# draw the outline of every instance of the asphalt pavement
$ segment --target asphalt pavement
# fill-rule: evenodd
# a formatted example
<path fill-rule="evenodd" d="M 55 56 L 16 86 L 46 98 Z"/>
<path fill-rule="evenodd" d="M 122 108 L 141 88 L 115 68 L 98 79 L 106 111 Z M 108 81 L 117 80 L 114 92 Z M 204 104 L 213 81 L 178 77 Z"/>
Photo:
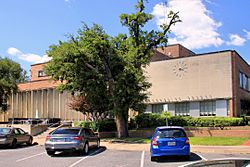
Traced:
<path fill-rule="evenodd" d="M 85 156 L 80 156 L 74 153 L 70 152 L 57 152 L 55 156 L 48 156 L 46 153 L 43 145 L 24 146 L 20 146 L 16 149 L 2 148 L 0 150 L 0 166 L 7 167 L 72 167 L 78 167 L 82 166 L 93 167 L 144 167 L 167 166 L 175 167 L 201 161 L 205 161 L 217 159 L 244 159 L 250 159 L 250 154 L 234 153 L 208 153 L 192 152 L 190 160 L 186 161 L 181 158 L 177 157 L 165 157 L 161 158 L 156 162 L 151 162 L 150 157 L 150 152 L 147 150 L 139 150 L 134 146 L 134 150 L 122 149 L 114 149 L 105 147 L 104 143 L 101 143 L 102 147 L 98 149 L 94 149 L 90 151 L 89 155 Z M 113 144 L 111 146 L 119 146 Z M 131 147 L 134 145 L 130 145 Z"/>
<path fill-rule="evenodd" d="M 250 145 L 232 146 L 207 146 L 195 145 L 191 145 L 191 150 L 192 152 L 207 153 L 217 153 L 230 154 L 234 153 L 245 154 L 250 154 Z M 137 151 L 149 151 L 150 147 L 149 146 L 151 145 L 147 144 L 137 143 L 121 143 L 105 142 L 101 141 L 102 145 L 106 147 L 107 149 L 118 150 Z M 35 137 L 33 141 L 39 145 L 44 145 L 45 139 L 43 138 L 37 138 Z"/>

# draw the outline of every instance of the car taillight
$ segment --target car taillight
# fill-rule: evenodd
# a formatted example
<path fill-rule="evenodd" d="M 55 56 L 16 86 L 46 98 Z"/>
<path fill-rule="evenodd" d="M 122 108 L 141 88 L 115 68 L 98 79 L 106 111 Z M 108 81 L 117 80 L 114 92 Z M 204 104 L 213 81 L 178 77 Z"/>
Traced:
<path fill-rule="evenodd" d="M 158 146 L 158 144 L 156 140 L 158 139 L 155 137 L 154 138 L 152 142 L 153 147 L 154 146 Z"/>
<path fill-rule="evenodd" d="M 51 136 L 47 136 L 46 138 L 46 142 L 47 141 L 51 139 Z"/>
<path fill-rule="evenodd" d="M 185 144 L 190 144 L 189 138 L 187 136 Z"/>
<path fill-rule="evenodd" d="M 78 141 L 82 140 L 82 136 L 78 136 L 73 138 L 74 140 L 78 140 Z"/>

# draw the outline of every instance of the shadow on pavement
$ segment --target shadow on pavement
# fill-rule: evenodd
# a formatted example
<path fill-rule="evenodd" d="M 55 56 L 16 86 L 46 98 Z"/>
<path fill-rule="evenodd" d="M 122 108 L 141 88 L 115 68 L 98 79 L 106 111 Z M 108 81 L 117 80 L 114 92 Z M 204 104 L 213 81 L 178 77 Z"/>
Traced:
<path fill-rule="evenodd" d="M 93 149 L 89 150 L 89 151 L 88 155 L 82 155 L 76 152 L 71 151 L 67 151 L 57 152 L 52 156 L 50 157 L 60 157 L 58 158 L 65 157 L 79 157 L 90 156 L 94 156 L 99 154 L 105 151 L 106 149 L 106 147 L 101 147 L 97 149 Z"/>
<path fill-rule="evenodd" d="M 32 147 L 38 145 L 38 144 L 39 143 L 35 142 L 31 145 L 21 144 L 17 144 L 16 148 L 12 148 L 9 146 L 0 146 L 0 150 L 18 150 L 19 149 Z"/>
<path fill-rule="evenodd" d="M 190 158 L 191 159 L 187 160 L 184 158 L 176 156 L 166 156 L 160 157 L 155 160 L 155 162 L 161 163 L 174 162 L 190 162 L 199 161 L 203 159 L 198 155 L 195 153 L 191 153 Z"/>

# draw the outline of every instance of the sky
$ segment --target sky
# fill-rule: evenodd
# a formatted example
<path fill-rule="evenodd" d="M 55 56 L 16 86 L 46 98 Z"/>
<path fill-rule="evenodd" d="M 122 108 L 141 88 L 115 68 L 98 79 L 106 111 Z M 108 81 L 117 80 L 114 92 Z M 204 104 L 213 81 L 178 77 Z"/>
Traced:
<path fill-rule="evenodd" d="M 48 0 L 0 0 L 0 56 L 9 58 L 19 63 L 29 74 L 30 64 L 45 62 L 50 59 L 46 54 L 50 45 L 57 44 L 59 40 L 66 41 L 68 34 L 76 34 L 84 22 L 90 25 L 94 23 L 100 24 L 108 34 L 115 36 L 120 33 L 127 33 L 127 29 L 120 24 L 119 15 L 123 13 L 130 13 L 135 11 L 134 6 L 138 0 Z M 171 10 L 175 12 L 180 11 L 179 15 L 182 22 L 175 25 L 169 35 L 169 44 L 174 44 L 179 43 L 198 54 L 203 53 L 225 50 L 235 50 L 248 62 L 250 62 L 250 23 L 249 18 L 250 14 L 249 10 L 250 0 L 166 0 L 149 0 L 146 4 L 146 11 L 154 15 L 154 19 L 150 21 L 145 28 L 149 30 L 153 29 L 160 30 L 159 25 L 168 21 L 167 17 L 167 13 Z"/>

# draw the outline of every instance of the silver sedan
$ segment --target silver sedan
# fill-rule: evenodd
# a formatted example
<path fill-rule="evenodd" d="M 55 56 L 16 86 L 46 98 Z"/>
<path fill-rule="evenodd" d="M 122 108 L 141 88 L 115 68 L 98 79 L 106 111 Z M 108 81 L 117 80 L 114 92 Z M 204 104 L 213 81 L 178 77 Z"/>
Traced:
<path fill-rule="evenodd" d="M 0 130 L 0 145 L 6 145 L 11 147 L 14 148 L 18 145 L 16 144 L 21 144 L 26 143 L 28 145 L 32 145 L 33 139 L 33 137 L 26 132 L 20 128 L 8 127 L 1 127 Z"/>
<path fill-rule="evenodd" d="M 47 136 L 45 144 L 45 148 L 47 152 L 48 155 L 53 155 L 57 151 L 69 151 L 67 150 L 79 152 L 77 153 L 81 154 L 88 154 L 90 148 L 94 148 L 95 147 L 99 148 L 100 146 L 100 140 L 98 136 L 96 136 L 92 130 L 87 128 L 76 127 L 74 128 L 59 128 L 54 131 L 49 135 Z"/>

